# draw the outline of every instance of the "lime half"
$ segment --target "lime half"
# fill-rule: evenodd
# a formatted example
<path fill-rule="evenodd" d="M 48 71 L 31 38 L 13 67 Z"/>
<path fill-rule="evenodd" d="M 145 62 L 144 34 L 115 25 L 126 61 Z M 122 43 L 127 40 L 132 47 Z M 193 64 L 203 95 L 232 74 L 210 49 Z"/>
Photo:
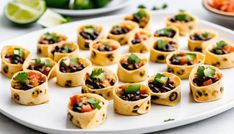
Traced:
<path fill-rule="evenodd" d="M 67 22 L 67 19 L 66 19 L 61 15 L 57 13 L 52 11 L 52 10 L 47 9 L 46 11 L 41 17 L 38 21 L 37 23 L 45 27 L 51 27 L 62 24 Z"/>
<path fill-rule="evenodd" d="M 44 0 L 16 0 L 12 2 L 9 2 L 7 6 L 5 8 L 5 16 L 10 20 L 15 23 L 20 24 L 28 24 L 34 22 L 42 15 L 46 8 L 46 4 Z"/>

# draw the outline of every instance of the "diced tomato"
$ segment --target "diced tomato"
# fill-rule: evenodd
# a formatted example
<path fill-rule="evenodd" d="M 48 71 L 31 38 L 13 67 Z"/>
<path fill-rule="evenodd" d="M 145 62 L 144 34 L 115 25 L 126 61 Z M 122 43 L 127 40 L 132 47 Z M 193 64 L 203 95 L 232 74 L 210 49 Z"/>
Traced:
<path fill-rule="evenodd" d="M 71 106 L 74 106 L 77 102 L 77 97 L 76 96 L 72 96 L 71 98 L 70 96 L 70 102 Z"/>
<path fill-rule="evenodd" d="M 92 107 L 88 104 L 89 105 L 82 105 L 82 111 L 84 112 L 88 112 L 92 111 Z"/>
<path fill-rule="evenodd" d="M 144 88 L 140 90 L 140 93 L 143 94 L 147 94 L 147 89 Z"/>
<path fill-rule="evenodd" d="M 50 71 L 51 68 L 50 67 L 46 67 L 43 72 L 43 74 L 48 75 Z"/>
<path fill-rule="evenodd" d="M 216 80 L 218 80 L 222 78 L 222 74 L 220 73 L 216 73 L 214 77 L 215 77 Z"/>
<path fill-rule="evenodd" d="M 136 33 L 135 36 L 136 39 L 141 39 L 141 34 L 140 33 Z"/>
<path fill-rule="evenodd" d="M 224 46 L 224 50 L 225 50 L 229 53 L 234 52 L 234 47 L 229 45 L 225 45 L 227 46 Z"/>
<path fill-rule="evenodd" d="M 213 83 L 211 79 L 208 80 L 204 82 L 203 83 L 204 86 L 211 85 Z"/>
<path fill-rule="evenodd" d="M 180 56 L 185 56 L 185 53 L 183 52 L 181 52 L 176 55 Z"/>
<path fill-rule="evenodd" d="M 111 48 L 112 46 L 112 50 L 115 50 L 119 47 L 116 45 L 112 45 Z"/>
<path fill-rule="evenodd" d="M 128 85 L 121 85 L 119 88 L 122 90 L 128 87 Z"/>
<path fill-rule="evenodd" d="M 180 60 L 180 61 L 182 65 L 187 64 L 187 59 L 184 57 L 183 56 Z"/>
<path fill-rule="evenodd" d="M 139 67 L 145 66 L 144 65 L 144 61 L 142 61 L 139 63 Z"/>

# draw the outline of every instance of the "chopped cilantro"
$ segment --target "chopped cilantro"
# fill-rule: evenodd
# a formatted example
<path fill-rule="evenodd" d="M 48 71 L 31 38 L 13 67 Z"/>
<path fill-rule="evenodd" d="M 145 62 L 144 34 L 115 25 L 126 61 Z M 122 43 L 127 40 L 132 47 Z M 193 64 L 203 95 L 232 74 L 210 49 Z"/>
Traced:
<path fill-rule="evenodd" d="M 186 55 L 185 56 L 188 61 L 194 61 L 195 60 L 197 55 L 194 53 L 186 53 Z"/>
<path fill-rule="evenodd" d="M 135 17 L 141 19 L 147 16 L 147 14 L 145 10 L 144 9 L 140 9 L 140 10 L 132 15 Z"/>
<path fill-rule="evenodd" d="M 124 89 L 124 92 L 127 93 L 135 93 L 140 90 L 140 85 L 128 85 L 128 87 Z"/>
<path fill-rule="evenodd" d="M 63 51 L 61 52 L 66 53 L 70 52 L 68 51 L 71 50 L 71 46 L 66 46 L 68 45 L 64 46 Z"/>
<path fill-rule="evenodd" d="M 188 14 L 182 13 L 179 14 L 175 16 L 175 20 L 180 21 L 187 21 L 185 20 L 190 21 L 194 20 L 193 19 L 192 17 L 187 15 Z"/>
<path fill-rule="evenodd" d="M 18 81 L 23 84 L 24 84 L 28 83 L 28 79 L 29 77 L 28 73 L 24 72 L 21 72 L 17 74 L 13 79 Z"/>
<path fill-rule="evenodd" d="M 207 38 L 209 34 L 208 32 L 203 32 L 202 35 L 202 37 Z"/>
<path fill-rule="evenodd" d="M 127 58 L 128 63 L 135 63 L 139 64 L 141 60 L 138 56 L 132 53 L 128 58 L 128 60 Z"/>
<path fill-rule="evenodd" d="M 93 98 L 90 98 L 86 99 L 86 102 L 90 103 L 92 106 L 98 109 L 101 109 L 102 107 L 100 104 L 100 103 L 97 99 Z"/>
<path fill-rule="evenodd" d="M 104 73 L 103 69 L 100 68 L 98 69 L 93 70 L 90 77 L 96 79 L 100 81 L 104 79 L 105 77 L 105 71 Z"/>
<path fill-rule="evenodd" d="M 161 29 L 155 32 L 158 34 L 163 35 L 168 35 L 174 30 L 170 28 L 164 28 L 162 29 Z"/>
<path fill-rule="evenodd" d="M 137 6 L 139 7 L 137 8 L 145 9 L 147 7 L 143 4 L 141 4 Z"/>
<path fill-rule="evenodd" d="M 59 38 L 60 37 L 56 35 L 56 34 L 48 32 L 47 31 L 44 35 L 47 40 L 54 40 L 52 41 L 57 42 Z"/>
<path fill-rule="evenodd" d="M 165 47 L 166 43 L 165 41 L 161 40 L 157 40 L 157 48 L 159 49 L 163 49 Z"/>
<path fill-rule="evenodd" d="M 216 47 L 221 49 L 226 45 L 228 44 L 224 41 L 222 40 L 216 43 Z"/>

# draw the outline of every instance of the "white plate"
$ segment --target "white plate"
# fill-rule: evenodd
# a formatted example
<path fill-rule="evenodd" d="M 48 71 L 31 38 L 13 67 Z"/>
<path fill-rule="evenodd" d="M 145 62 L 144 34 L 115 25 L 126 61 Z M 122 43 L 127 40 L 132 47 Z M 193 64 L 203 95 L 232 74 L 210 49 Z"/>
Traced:
<path fill-rule="evenodd" d="M 56 85 L 56 80 L 54 79 L 49 81 L 49 85 L 50 103 L 37 106 L 22 106 L 14 103 L 10 98 L 10 85 L 9 80 L 2 75 L 0 75 L 0 83 L 1 87 L 0 96 L 0 112 L 21 124 L 40 131 L 50 133 L 75 133 L 79 132 L 88 133 L 124 133 L 138 133 L 158 131 L 194 122 L 213 116 L 231 108 L 234 106 L 234 96 L 233 83 L 234 69 L 226 69 L 221 71 L 224 75 L 223 81 L 225 90 L 224 97 L 220 100 L 207 103 L 194 103 L 189 95 L 189 86 L 187 80 L 183 80 L 182 87 L 182 98 L 181 103 L 174 107 L 161 106 L 157 105 L 152 105 L 152 110 L 147 114 L 139 116 L 122 116 L 114 113 L 111 101 L 108 112 L 108 117 L 105 123 L 96 129 L 89 130 L 79 129 L 73 126 L 67 118 L 67 104 L 70 96 L 80 92 L 80 88 L 62 88 Z M 39 36 L 47 31 L 53 31 L 60 32 L 69 36 L 69 40 L 76 41 L 76 28 L 80 25 L 86 23 L 100 24 L 104 26 L 106 32 L 110 30 L 111 25 L 118 23 L 123 19 L 124 15 L 119 15 L 113 16 L 76 22 L 71 23 L 48 29 L 42 30 L 25 35 L 18 38 L 0 43 L 0 48 L 8 44 L 20 44 L 31 51 L 34 55 L 36 51 L 36 43 Z M 209 28 L 217 31 L 221 36 L 234 42 L 233 37 L 234 33 L 230 30 L 202 20 L 198 20 L 198 27 L 203 28 Z M 165 17 L 173 15 L 168 13 L 160 13 L 162 14 L 153 13 L 153 30 L 164 27 Z M 166 65 L 164 64 L 150 63 L 150 75 L 152 75 L 156 72 L 166 70 Z M 185 37 L 180 39 L 180 44 L 182 49 L 187 49 L 187 37 Z M 88 58 L 88 51 L 81 51 L 79 55 Z M 127 52 L 127 45 L 121 48 L 122 53 Z M 116 71 L 116 65 L 108 66 L 114 71 Z M 176 119 L 165 123 L 164 121 L 170 118 Z"/>
<path fill-rule="evenodd" d="M 66 9 L 50 8 L 53 10 L 59 13 L 64 15 L 79 16 L 98 15 L 96 14 L 99 14 L 106 13 L 118 10 L 126 6 L 130 3 L 130 0 L 112 0 L 108 5 L 102 8 L 95 9 L 83 10 L 72 10 Z"/>

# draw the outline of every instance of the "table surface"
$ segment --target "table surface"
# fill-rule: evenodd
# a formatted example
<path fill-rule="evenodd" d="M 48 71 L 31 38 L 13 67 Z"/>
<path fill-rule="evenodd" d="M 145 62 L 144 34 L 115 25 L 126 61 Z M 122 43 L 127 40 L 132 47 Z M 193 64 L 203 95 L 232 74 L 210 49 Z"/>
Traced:
<path fill-rule="evenodd" d="M 109 15 L 125 13 L 132 12 L 136 9 L 139 4 L 145 4 L 150 10 L 154 5 L 159 6 L 164 3 L 168 3 L 168 8 L 164 11 L 171 12 L 176 12 L 181 9 L 188 11 L 200 18 L 210 21 L 214 23 L 222 25 L 233 30 L 234 28 L 234 22 L 232 23 L 226 24 L 222 22 L 211 17 L 209 13 L 203 8 L 201 4 L 201 0 L 143 0 L 131 0 L 131 4 L 128 7 L 116 12 L 112 12 L 104 15 L 100 15 L 88 17 L 76 17 L 71 19 L 75 20 L 82 20 L 94 17 L 106 16 Z M 233 133 L 234 109 L 230 109 L 230 110 L 218 115 L 208 119 L 191 124 L 184 126 L 171 129 L 155 133 L 156 134 L 188 134 L 186 133 L 194 134 L 198 134 L 206 132 L 208 134 L 220 134 L 218 133 L 228 134 Z M 3 12 L 4 7 L 9 0 L 1 0 L 0 5 L 0 30 L 1 36 L 0 41 L 2 41 L 22 35 L 37 30 L 42 29 L 42 27 L 36 24 L 30 27 L 26 27 L 22 28 L 17 27 L 8 22 L 8 20 L 4 17 Z M 31 129 L 23 126 L 13 121 L 0 113 L 0 133 L 9 134 L 23 134 L 28 133 L 39 134 L 40 132 Z"/>

